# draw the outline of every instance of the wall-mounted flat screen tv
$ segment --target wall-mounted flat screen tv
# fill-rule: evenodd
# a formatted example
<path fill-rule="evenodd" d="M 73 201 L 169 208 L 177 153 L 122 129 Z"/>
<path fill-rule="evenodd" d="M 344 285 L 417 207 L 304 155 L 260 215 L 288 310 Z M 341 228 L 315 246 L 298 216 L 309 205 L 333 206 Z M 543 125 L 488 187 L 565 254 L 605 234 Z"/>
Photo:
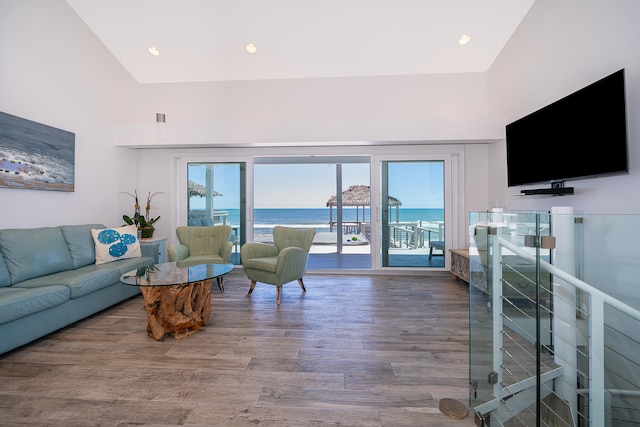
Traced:
<path fill-rule="evenodd" d="M 511 123 L 506 126 L 506 140 L 508 187 L 532 184 L 549 183 L 553 186 L 561 186 L 564 181 L 628 173 L 627 135 L 624 68 L 555 102 Z"/>

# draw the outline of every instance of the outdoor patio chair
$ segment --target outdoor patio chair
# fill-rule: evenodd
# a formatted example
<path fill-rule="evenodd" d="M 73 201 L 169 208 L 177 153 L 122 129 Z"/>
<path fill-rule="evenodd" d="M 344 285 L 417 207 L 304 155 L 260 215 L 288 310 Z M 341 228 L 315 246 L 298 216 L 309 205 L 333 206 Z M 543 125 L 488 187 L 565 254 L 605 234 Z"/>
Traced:
<path fill-rule="evenodd" d="M 280 304 L 281 296 L 281 288 L 283 284 L 297 280 L 303 292 L 307 292 L 302 279 L 304 274 L 309 253 L 315 234 L 315 230 L 310 228 L 296 228 L 277 226 L 273 228 L 273 244 L 251 242 L 243 245 L 240 252 L 242 265 L 251 283 L 247 296 L 251 295 L 258 281 L 260 282 L 276 286 L 276 294 L 277 304 Z"/>
<path fill-rule="evenodd" d="M 429 241 L 429 254 L 428 259 L 431 260 L 433 256 L 444 256 L 444 241 Z M 442 252 L 434 254 L 433 252 L 434 248 Z"/>

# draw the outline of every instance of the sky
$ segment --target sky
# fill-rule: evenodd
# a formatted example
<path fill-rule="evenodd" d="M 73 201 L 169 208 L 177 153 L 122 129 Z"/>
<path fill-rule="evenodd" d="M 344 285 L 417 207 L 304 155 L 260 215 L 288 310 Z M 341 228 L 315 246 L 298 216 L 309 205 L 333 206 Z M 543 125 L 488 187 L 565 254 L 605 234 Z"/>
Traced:
<path fill-rule="evenodd" d="M 332 164 L 255 164 L 254 169 L 254 208 L 325 208 L 329 198 L 336 194 L 336 166 Z M 444 208 L 444 175 L 442 162 L 392 162 L 389 166 L 389 195 L 399 199 L 405 208 Z M 217 166 L 214 178 L 215 190 L 223 194 L 215 199 L 216 208 L 230 208 L 239 207 L 237 186 L 239 181 L 239 170 L 237 166 L 221 167 Z M 352 185 L 370 185 L 370 165 L 364 163 L 342 164 L 342 178 L 343 190 Z M 189 178 L 200 183 L 206 182 L 201 168 L 190 168 Z M 192 198 L 192 208 L 204 202 L 204 198 Z"/>

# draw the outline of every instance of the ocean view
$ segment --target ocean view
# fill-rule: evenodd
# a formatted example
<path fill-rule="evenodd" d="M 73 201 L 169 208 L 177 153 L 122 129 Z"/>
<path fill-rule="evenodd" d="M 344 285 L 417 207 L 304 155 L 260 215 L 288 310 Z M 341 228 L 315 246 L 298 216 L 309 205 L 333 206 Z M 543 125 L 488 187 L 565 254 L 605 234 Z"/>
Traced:
<path fill-rule="evenodd" d="M 329 223 L 330 215 L 329 208 L 256 208 L 254 212 L 254 234 L 266 234 L 271 233 L 273 227 L 278 225 L 297 226 L 307 226 L 314 227 L 317 232 L 329 231 Z M 399 222 L 432 221 L 444 221 L 444 209 L 432 208 L 401 208 L 399 210 Z M 358 209 L 356 214 L 356 208 L 343 208 L 343 222 L 370 222 L 370 212 L 368 207 L 364 211 L 365 220 L 362 219 L 362 208 Z M 229 212 L 228 220 L 230 224 L 236 225 L 240 223 L 239 209 L 223 209 Z M 390 215 L 391 221 L 395 221 L 396 215 L 396 209 L 392 208 Z M 336 209 L 333 209 L 333 221 L 336 221 Z"/>

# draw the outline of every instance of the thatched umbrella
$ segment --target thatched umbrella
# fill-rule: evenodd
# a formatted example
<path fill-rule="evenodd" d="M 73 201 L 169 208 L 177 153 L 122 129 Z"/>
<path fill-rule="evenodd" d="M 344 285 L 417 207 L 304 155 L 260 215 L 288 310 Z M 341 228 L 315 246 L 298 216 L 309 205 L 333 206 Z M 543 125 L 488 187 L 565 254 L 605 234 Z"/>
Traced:
<path fill-rule="evenodd" d="M 190 180 L 188 180 L 188 213 L 191 217 L 191 208 L 190 201 L 191 197 L 207 197 L 208 194 L 212 197 L 222 196 L 223 195 L 214 190 L 207 191 L 207 187 L 203 185 Z M 206 202 L 209 204 L 209 201 Z"/>
<path fill-rule="evenodd" d="M 189 197 L 194 196 L 205 197 L 207 194 L 207 189 L 204 185 L 188 180 L 188 193 Z M 211 189 L 211 196 L 214 197 L 223 195 Z"/>
<path fill-rule="evenodd" d="M 370 186 L 362 185 L 353 185 L 342 192 L 342 206 L 354 206 L 357 208 L 356 213 L 356 222 L 358 219 L 358 208 L 362 205 L 362 220 L 365 221 L 365 207 L 370 206 Z M 335 194 L 328 199 L 326 206 L 330 208 L 330 225 L 332 222 L 332 207 L 337 206 L 337 198 Z M 388 206 L 395 206 L 397 208 L 402 205 L 400 200 L 392 196 L 388 196 Z"/>

